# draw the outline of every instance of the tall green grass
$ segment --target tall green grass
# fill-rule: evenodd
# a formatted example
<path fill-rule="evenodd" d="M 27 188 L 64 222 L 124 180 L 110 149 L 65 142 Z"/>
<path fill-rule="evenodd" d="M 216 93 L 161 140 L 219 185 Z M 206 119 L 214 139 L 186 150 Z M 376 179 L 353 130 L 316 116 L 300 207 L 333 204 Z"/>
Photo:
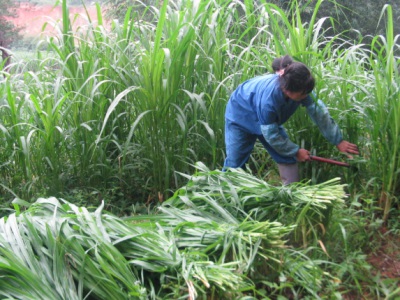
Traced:
<path fill-rule="evenodd" d="M 38 52 L 37 59 L 28 65 L 21 61 L 13 63 L 12 73 L 4 73 L 0 84 L 2 153 L 1 182 L 6 199 L 17 196 L 27 199 L 35 195 L 54 195 L 77 189 L 85 189 L 103 197 L 103 192 L 113 196 L 122 195 L 134 201 L 161 201 L 185 182 L 177 173 L 191 173 L 195 162 L 202 161 L 212 169 L 220 167 L 224 159 L 224 109 L 230 94 L 242 80 L 270 71 L 269 67 L 274 57 L 288 54 L 310 66 L 317 80 L 316 93 L 327 105 L 342 129 L 346 139 L 359 145 L 362 156 L 353 161 L 360 172 L 314 163 L 301 164 L 304 178 L 311 178 L 314 184 L 340 176 L 347 183 L 352 194 L 373 193 L 380 202 L 385 220 L 398 202 L 396 195 L 398 188 L 398 103 L 397 38 L 394 34 L 390 6 L 385 6 L 387 35 L 374 37 L 371 47 L 343 40 L 340 35 L 327 36 L 325 30 L 331 20 L 317 17 L 319 0 L 308 24 L 301 19 L 301 10 L 295 1 L 289 13 L 267 2 L 237 1 L 165 1 L 144 11 L 152 10 L 148 18 L 140 16 L 130 8 L 122 21 L 104 22 L 98 5 L 99 24 L 90 23 L 73 30 L 73 19 L 68 16 L 68 4 L 63 1 L 63 21 L 58 23 L 60 35 L 47 39 L 49 56 Z M 324 140 L 301 109 L 285 126 L 292 139 L 318 155 L 346 159 Z M 250 166 L 262 166 L 259 176 L 264 176 L 275 167 L 268 155 L 257 147 Z"/>
<path fill-rule="evenodd" d="M 400 158 L 399 154 L 400 144 L 400 114 L 399 91 L 400 81 L 397 55 L 399 50 L 398 43 L 399 36 L 394 36 L 393 27 L 393 16 L 391 6 L 386 5 L 382 11 L 382 16 L 386 13 L 387 17 L 386 28 L 386 36 L 378 36 L 374 38 L 372 45 L 372 50 L 369 61 L 369 65 L 371 69 L 371 77 L 368 96 L 372 98 L 366 110 L 368 118 L 367 128 L 370 130 L 370 142 L 367 149 L 370 156 L 372 168 L 378 171 L 379 176 L 376 178 L 380 192 L 379 201 L 384 213 L 384 220 L 387 220 L 391 209 L 399 202 L 398 196 L 400 179 Z"/>

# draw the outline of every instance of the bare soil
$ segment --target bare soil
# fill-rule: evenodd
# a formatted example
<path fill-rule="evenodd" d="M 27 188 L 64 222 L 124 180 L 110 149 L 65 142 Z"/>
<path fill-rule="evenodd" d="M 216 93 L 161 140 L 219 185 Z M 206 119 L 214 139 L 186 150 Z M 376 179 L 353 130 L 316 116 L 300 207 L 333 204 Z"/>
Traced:
<path fill-rule="evenodd" d="M 37 37 L 41 34 L 49 35 L 51 36 L 57 34 L 57 28 L 56 24 L 61 22 L 62 16 L 62 9 L 60 5 L 56 6 L 46 5 L 33 5 L 30 3 L 21 2 L 20 6 L 17 10 L 18 18 L 8 18 L 17 26 L 23 28 L 20 33 L 26 37 Z M 87 13 L 88 13 L 93 23 L 97 22 L 97 14 L 95 5 L 86 6 L 87 12 L 83 6 L 73 6 L 69 7 L 69 15 L 74 29 L 88 24 Z"/>
<path fill-rule="evenodd" d="M 384 226 L 374 237 L 374 243 L 378 247 L 374 247 L 367 256 L 367 262 L 372 267 L 370 276 L 378 278 L 380 281 L 389 280 L 393 280 L 393 284 L 397 282 L 397 287 L 400 287 L 400 236 L 389 232 Z M 368 286 L 368 283 L 364 283 L 364 294 L 362 295 L 352 292 L 342 295 L 344 300 L 374 300 L 378 299 L 393 300 L 400 300 L 400 294 L 393 297 L 395 298 L 377 298 L 376 294 L 372 293 Z"/>
<path fill-rule="evenodd" d="M 373 266 L 373 273 L 375 276 L 379 272 L 382 278 L 399 279 L 399 287 L 400 285 L 400 236 L 394 234 L 389 232 L 384 226 L 380 231 L 380 236 L 379 240 L 380 244 L 377 250 L 369 254 L 367 259 L 368 263 Z"/>

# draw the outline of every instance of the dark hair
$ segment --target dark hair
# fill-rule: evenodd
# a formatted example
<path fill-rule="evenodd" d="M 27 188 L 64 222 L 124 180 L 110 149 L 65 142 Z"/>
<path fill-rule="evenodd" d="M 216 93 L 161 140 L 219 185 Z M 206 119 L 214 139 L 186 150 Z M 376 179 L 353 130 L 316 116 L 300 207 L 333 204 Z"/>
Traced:
<path fill-rule="evenodd" d="M 280 87 L 285 90 L 292 92 L 301 92 L 305 94 L 309 94 L 313 90 L 315 85 L 315 81 L 312 75 L 310 70 L 302 63 L 298 62 L 294 62 L 287 66 L 284 72 L 279 78 Z"/>
<path fill-rule="evenodd" d="M 285 56 L 277 58 L 274 59 L 272 63 L 272 68 L 274 72 L 276 72 L 280 70 L 284 69 L 288 66 L 293 63 L 293 60 L 289 55 L 285 55 Z"/>

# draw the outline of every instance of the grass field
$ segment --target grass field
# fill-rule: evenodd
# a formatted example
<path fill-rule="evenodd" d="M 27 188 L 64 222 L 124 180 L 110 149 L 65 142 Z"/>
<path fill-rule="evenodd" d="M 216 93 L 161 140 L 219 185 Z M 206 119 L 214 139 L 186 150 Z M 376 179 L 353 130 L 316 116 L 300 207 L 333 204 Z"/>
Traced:
<path fill-rule="evenodd" d="M 330 20 L 317 18 L 318 2 L 310 22 L 304 23 L 295 4 L 291 14 L 272 4 L 247 1 L 166 1 L 148 9 L 149 15 L 142 19 L 136 10 L 129 9 L 123 22 L 113 22 L 110 28 L 104 26 L 100 6 L 98 22 L 74 31 L 67 2 L 63 1 L 59 37 L 46 40 L 46 48 L 39 51 L 15 51 L 12 67 L 0 77 L 0 178 L 2 214 L 0 227 L 0 295 L 14 299 L 36 299 L 42 295 L 47 299 L 290 299 L 395 299 L 399 293 L 398 243 L 400 115 L 397 35 L 393 33 L 393 18 L 390 5 L 385 8 L 387 34 L 374 37 L 370 46 L 344 40 L 342 35 L 326 36 L 323 25 Z M 349 162 L 354 168 L 346 168 L 313 162 L 301 164 L 302 182 L 285 187 L 277 180 L 276 165 L 258 144 L 246 171 L 220 172 L 224 157 L 224 113 L 228 98 L 238 84 L 251 77 L 269 72 L 273 58 L 287 54 L 307 64 L 316 76 L 316 95 L 325 101 L 333 118 L 339 123 L 345 138 L 359 145 L 361 155 L 349 160 L 324 139 L 302 109 L 285 126 L 292 140 L 317 155 Z"/>

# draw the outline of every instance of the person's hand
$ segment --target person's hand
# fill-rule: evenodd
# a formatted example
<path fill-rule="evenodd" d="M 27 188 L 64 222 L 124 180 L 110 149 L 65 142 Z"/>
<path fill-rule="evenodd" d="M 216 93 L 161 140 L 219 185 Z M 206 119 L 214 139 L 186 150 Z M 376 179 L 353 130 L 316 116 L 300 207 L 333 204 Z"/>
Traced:
<path fill-rule="evenodd" d="M 308 150 L 300 148 L 297 153 L 296 156 L 297 161 L 302 162 L 304 162 L 310 160 L 310 152 Z"/>
<path fill-rule="evenodd" d="M 359 153 L 357 145 L 351 143 L 347 141 L 344 140 L 341 142 L 336 146 L 339 151 L 343 153 L 350 154 L 354 154 L 358 155 Z M 353 158 L 351 155 L 347 155 L 348 157 L 348 158 L 352 159 Z"/>

